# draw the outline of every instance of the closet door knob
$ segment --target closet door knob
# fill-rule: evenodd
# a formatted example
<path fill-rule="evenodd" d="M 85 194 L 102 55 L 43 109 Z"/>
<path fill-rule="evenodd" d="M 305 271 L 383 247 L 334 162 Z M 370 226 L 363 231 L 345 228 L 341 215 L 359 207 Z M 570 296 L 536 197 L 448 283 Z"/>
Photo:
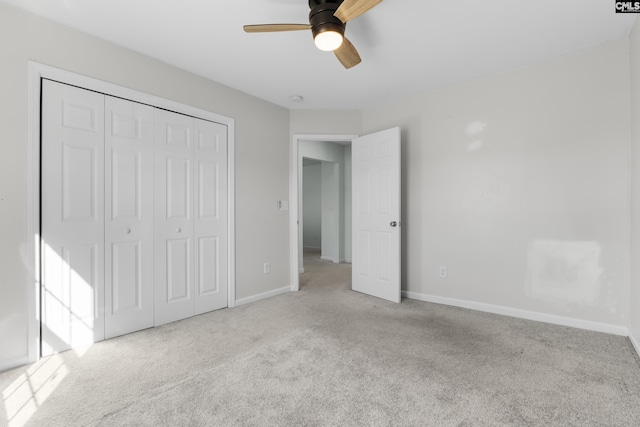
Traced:
<path fill-rule="evenodd" d="M 129 234 L 131 233 L 131 229 L 129 228 L 125 228 L 124 232 L 125 234 Z"/>
<path fill-rule="evenodd" d="M 181 233 L 182 230 L 179 226 L 176 230 L 177 233 Z"/>

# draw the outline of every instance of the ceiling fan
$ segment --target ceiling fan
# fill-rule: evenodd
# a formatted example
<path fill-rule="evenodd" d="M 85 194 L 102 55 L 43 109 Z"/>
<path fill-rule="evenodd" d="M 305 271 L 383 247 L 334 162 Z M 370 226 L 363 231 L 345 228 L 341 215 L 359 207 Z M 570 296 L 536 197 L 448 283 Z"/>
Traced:
<path fill-rule="evenodd" d="M 381 0 L 309 0 L 310 11 L 309 16 L 309 24 L 276 24 L 244 25 L 244 31 L 248 33 L 261 32 L 272 32 L 306 30 L 311 29 L 316 46 L 320 49 L 326 51 L 333 51 L 339 61 L 348 69 L 360 63 L 361 59 L 355 47 L 344 35 L 345 28 L 347 22 L 363 14 L 383 1 Z"/>

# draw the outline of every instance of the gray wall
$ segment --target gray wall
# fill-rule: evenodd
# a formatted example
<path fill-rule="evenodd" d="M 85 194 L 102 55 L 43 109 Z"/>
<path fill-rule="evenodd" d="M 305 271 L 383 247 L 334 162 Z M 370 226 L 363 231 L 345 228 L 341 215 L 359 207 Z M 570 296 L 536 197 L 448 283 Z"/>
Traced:
<path fill-rule="evenodd" d="M 322 209 L 321 218 L 322 228 L 321 257 L 322 259 L 338 263 L 342 257 L 344 251 L 343 247 L 344 237 L 344 201 L 343 196 L 344 192 L 343 166 L 341 163 L 336 163 L 323 161 L 321 164 L 321 199 Z"/>
<path fill-rule="evenodd" d="M 321 163 L 303 166 L 303 173 L 303 246 L 306 248 L 321 248 L 321 217 L 322 219 L 321 210 L 322 207 L 321 200 L 322 193 L 321 188 Z"/>
<path fill-rule="evenodd" d="M 502 307 L 626 327 L 630 317 L 630 173 L 629 162 L 630 137 L 628 40 L 624 39 L 506 72 L 445 88 L 363 111 L 363 134 L 401 125 L 403 142 L 403 289 L 419 296 L 438 297 Z M 448 279 L 438 278 L 438 266 L 447 266 Z"/>
<path fill-rule="evenodd" d="M 290 116 L 291 126 L 290 128 L 291 134 L 325 134 L 348 135 L 358 135 L 362 133 L 362 112 L 357 110 L 290 110 Z"/>
<path fill-rule="evenodd" d="M 288 174 L 290 138 L 289 111 L 261 100 L 104 41 L 0 3 L 0 114 L 1 119 L 0 137 L 0 299 L 0 366 L 25 359 L 27 352 L 27 305 L 28 273 L 26 264 L 28 201 L 27 187 L 29 158 L 27 141 L 28 59 L 145 92 L 234 118 L 236 122 L 236 214 L 237 299 L 243 298 L 289 286 L 288 227 L 288 212 L 276 210 L 276 200 L 288 200 L 289 178 Z M 271 274 L 262 274 L 263 261 L 271 262 Z"/>
<path fill-rule="evenodd" d="M 344 147 L 344 158 L 345 176 L 344 183 L 345 195 L 344 193 L 345 201 L 344 221 L 345 227 L 345 239 L 344 246 L 345 254 L 344 252 L 345 261 L 349 263 L 352 261 L 352 164 L 351 166 L 352 158 L 352 153 L 351 146 L 349 145 Z"/>
<path fill-rule="evenodd" d="M 630 48 L 631 104 L 632 142 L 632 200 L 633 204 L 632 213 L 632 233 L 633 239 L 632 243 L 631 264 L 632 268 L 630 305 L 631 321 L 631 330 L 635 339 L 636 345 L 640 345 L 640 20 L 637 20 L 630 38 Z"/>

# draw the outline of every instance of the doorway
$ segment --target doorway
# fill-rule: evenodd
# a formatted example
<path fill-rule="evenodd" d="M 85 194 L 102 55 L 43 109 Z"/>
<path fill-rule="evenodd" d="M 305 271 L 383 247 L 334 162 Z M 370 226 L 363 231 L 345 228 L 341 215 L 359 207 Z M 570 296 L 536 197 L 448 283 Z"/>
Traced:
<path fill-rule="evenodd" d="M 301 226 L 302 238 L 302 249 L 306 251 L 311 250 L 318 251 L 322 260 L 338 263 L 350 261 L 350 253 L 347 252 L 346 243 L 351 241 L 349 229 L 346 225 L 350 220 L 349 216 L 351 202 L 350 193 L 347 188 L 347 175 L 350 175 L 344 159 L 345 155 L 351 148 L 347 145 L 336 145 L 332 143 L 321 143 L 323 149 L 331 154 L 334 161 L 328 161 L 307 157 L 304 153 L 305 149 L 303 140 L 303 148 L 302 196 L 301 200 L 302 206 Z M 300 268 L 300 272 L 304 272 L 304 256 Z"/>
<path fill-rule="evenodd" d="M 299 274 L 303 272 L 304 264 L 303 254 L 304 240 L 303 182 L 304 164 L 304 159 L 313 159 L 320 162 L 321 172 L 325 172 L 321 181 L 326 180 L 326 184 L 337 189 L 332 203 L 322 204 L 322 213 L 324 217 L 321 226 L 322 233 L 320 245 L 325 259 L 336 263 L 351 262 L 351 140 L 358 135 L 319 135 L 297 134 L 292 137 L 292 157 L 291 170 L 292 184 L 290 190 L 291 209 L 290 222 L 290 251 L 291 267 L 290 275 L 291 291 L 299 290 Z M 333 239 L 326 237 L 330 222 L 334 223 L 338 233 L 333 235 Z"/>
<path fill-rule="evenodd" d="M 301 173 L 303 157 L 308 156 L 308 152 L 303 154 L 304 145 L 308 143 L 314 150 L 324 141 L 348 143 L 352 144 L 352 154 L 344 164 L 350 165 L 353 170 L 353 195 L 347 198 L 357 200 L 357 208 L 351 220 L 344 222 L 353 226 L 353 233 L 357 234 L 357 239 L 346 238 L 347 242 L 351 239 L 353 256 L 353 290 L 392 301 L 401 302 L 401 280 L 400 195 L 401 191 L 400 172 L 401 132 L 399 126 L 363 136 L 293 135 L 292 142 L 291 183 L 290 192 L 292 211 L 290 218 L 290 239 L 291 254 L 290 287 L 292 291 L 299 291 L 299 273 L 302 260 L 302 198 Z"/>

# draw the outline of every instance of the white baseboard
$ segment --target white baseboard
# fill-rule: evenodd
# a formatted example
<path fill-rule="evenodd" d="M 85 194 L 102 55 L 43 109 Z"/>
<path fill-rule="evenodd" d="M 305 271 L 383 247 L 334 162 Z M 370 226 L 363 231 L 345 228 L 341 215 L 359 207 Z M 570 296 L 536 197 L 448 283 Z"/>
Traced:
<path fill-rule="evenodd" d="M 589 321 L 549 314 L 518 309 L 514 308 L 452 298 L 429 295 L 406 291 L 402 291 L 403 296 L 410 299 L 459 307 L 486 312 L 531 320 L 588 330 L 612 334 L 622 336 L 630 336 L 630 332 L 628 328 L 623 326 Z"/>
<path fill-rule="evenodd" d="M 27 355 L 21 356 L 10 359 L 0 360 L 0 372 L 12 369 L 30 363 L 29 359 Z"/>
<path fill-rule="evenodd" d="M 300 268 L 299 270 L 299 274 L 301 274 L 305 272 L 304 268 Z"/>
<path fill-rule="evenodd" d="M 321 256 L 320 260 L 329 261 L 335 263 L 339 263 L 339 259 L 337 259 L 333 257 Z"/>
<path fill-rule="evenodd" d="M 632 331 L 630 329 L 628 335 L 628 336 L 635 350 L 639 357 L 640 357 L 640 340 L 639 340 L 634 336 Z"/>
<path fill-rule="evenodd" d="M 285 293 L 290 292 L 291 288 L 288 286 L 269 291 L 263 293 L 248 297 L 236 300 L 236 307 L 254 302 L 268 298 Z"/>
<path fill-rule="evenodd" d="M 345 259 L 344 261 L 345 263 L 352 264 L 352 260 L 350 259 Z"/>

